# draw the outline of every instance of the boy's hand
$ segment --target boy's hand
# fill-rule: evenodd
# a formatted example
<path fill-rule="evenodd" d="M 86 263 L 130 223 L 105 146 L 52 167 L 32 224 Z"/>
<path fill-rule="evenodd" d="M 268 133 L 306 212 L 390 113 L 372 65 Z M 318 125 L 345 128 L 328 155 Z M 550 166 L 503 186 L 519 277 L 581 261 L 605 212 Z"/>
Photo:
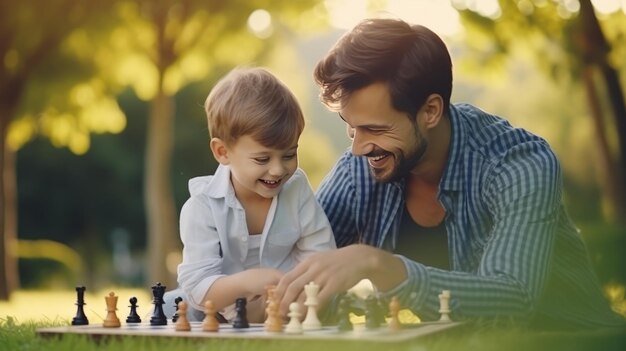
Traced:
<path fill-rule="evenodd" d="M 238 278 L 245 287 L 248 292 L 247 296 L 266 295 L 267 287 L 278 284 L 283 275 L 281 271 L 269 268 L 254 268 L 238 273 L 239 277 Z"/>

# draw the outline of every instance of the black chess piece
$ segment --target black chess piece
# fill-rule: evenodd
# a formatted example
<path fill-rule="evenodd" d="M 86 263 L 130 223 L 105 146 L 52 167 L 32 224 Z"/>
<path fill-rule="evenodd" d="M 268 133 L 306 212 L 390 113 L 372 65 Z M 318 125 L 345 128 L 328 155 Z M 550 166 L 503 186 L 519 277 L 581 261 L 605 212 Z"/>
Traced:
<path fill-rule="evenodd" d="M 76 287 L 77 297 L 77 301 L 76 303 L 77 307 L 77 311 L 76 315 L 72 320 L 71 325 L 88 325 L 89 321 L 84 312 L 83 306 L 87 304 L 84 301 L 84 293 L 86 289 L 83 285 L 79 287 Z"/>
<path fill-rule="evenodd" d="M 350 320 L 350 309 L 351 299 L 347 296 L 342 296 L 339 301 L 338 312 L 338 322 L 337 326 L 339 331 L 353 331 L 353 326 Z"/>
<path fill-rule="evenodd" d="M 126 320 L 127 323 L 141 323 L 141 319 L 137 312 L 137 306 L 138 308 L 137 302 L 137 298 L 132 296 L 129 300 L 130 304 L 130 312 Z"/>
<path fill-rule="evenodd" d="M 247 302 L 246 298 L 237 298 L 236 300 L 235 307 L 236 315 L 233 321 L 233 328 L 239 329 L 242 328 L 249 328 L 249 324 L 247 318 L 247 313 L 246 306 Z"/>
<path fill-rule="evenodd" d="M 162 283 L 158 283 L 154 286 L 152 286 L 152 290 L 154 299 L 153 300 L 154 308 L 152 316 L 150 320 L 150 325 L 167 325 L 167 319 L 164 313 L 163 308 L 164 303 L 163 298 L 165 292 L 166 286 L 160 284 Z"/>
<path fill-rule="evenodd" d="M 366 321 L 365 322 L 366 329 L 376 329 L 380 327 L 381 322 L 381 316 L 382 312 L 380 309 L 380 305 L 377 298 L 373 295 L 369 295 L 365 301 L 365 317 Z"/>
<path fill-rule="evenodd" d="M 175 312 L 172 318 L 172 322 L 175 323 L 176 323 L 179 317 L 178 312 L 179 307 L 179 303 L 183 300 L 182 297 L 176 297 L 174 301 L 175 305 Z"/>

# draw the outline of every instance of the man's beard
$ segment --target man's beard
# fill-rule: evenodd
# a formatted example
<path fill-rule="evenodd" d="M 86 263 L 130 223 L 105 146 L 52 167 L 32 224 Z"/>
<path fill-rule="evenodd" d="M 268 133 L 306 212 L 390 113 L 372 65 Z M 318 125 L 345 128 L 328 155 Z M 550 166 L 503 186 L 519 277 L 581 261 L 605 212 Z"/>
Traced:
<path fill-rule="evenodd" d="M 428 144 L 425 139 L 415 125 L 416 144 L 406 154 L 401 150 L 397 153 L 393 154 L 395 161 L 394 168 L 386 175 L 382 174 L 382 172 L 376 170 L 370 166 L 370 172 L 375 179 L 379 182 L 385 183 L 397 181 L 407 176 L 411 170 L 415 168 L 423 156 L 426 151 Z"/>

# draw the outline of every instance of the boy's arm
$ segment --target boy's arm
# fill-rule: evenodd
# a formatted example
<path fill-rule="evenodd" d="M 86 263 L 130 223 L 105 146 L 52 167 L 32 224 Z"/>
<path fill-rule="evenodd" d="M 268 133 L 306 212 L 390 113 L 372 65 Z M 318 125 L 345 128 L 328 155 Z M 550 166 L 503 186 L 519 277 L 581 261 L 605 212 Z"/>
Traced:
<path fill-rule="evenodd" d="M 264 295 L 268 286 L 277 284 L 282 275 L 279 270 L 268 268 L 253 268 L 233 274 L 222 276 L 215 280 L 204 297 L 203 301 L 211 300 L 218 311 L 234 303 L 237 298 L 242 297 L 251 298 L 258 295 Z"/>
<path fill-rule="evenodd" d="M 183 246 L 183 259 L 178 268 L 178 283 L 188 297 L 188 303 L 196 309 L 203 310 L 202 302 L 208 290 L 215 280 L 223 276 L 222 267 L 223 258 L 219 238 L 210 208 L 197 198 L 191 197 L 183 206 L 180 216 L 180 235 Z"/>
<path fill-rule="evenodd" d="M 222 267 L 223 260 L 222 255 L 229 252 L 222 252 L 219 238 L 211 210 L 199 199 L 192 197 L 186 202 L 181 211 L 180 220 L 180 231 L 183 244 L 183 261 L 178 268 L 178 282 L 186 293 L 190 304 L 196 309 L 203 310 L 203 304 L 209 298 L 219 310 L 235 302 L 237 297 L 249 297 L 263 294 L 267 285 L 275 285 L 283 274 L 279 271 L 274 269 L 254 269 L 230 275 L 224 274 Z"/>

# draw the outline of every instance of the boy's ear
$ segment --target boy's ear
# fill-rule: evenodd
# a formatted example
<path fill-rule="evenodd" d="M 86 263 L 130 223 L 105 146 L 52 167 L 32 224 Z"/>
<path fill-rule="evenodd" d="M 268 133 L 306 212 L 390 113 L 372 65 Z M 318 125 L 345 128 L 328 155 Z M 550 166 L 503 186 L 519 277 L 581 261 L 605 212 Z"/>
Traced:
<path fill-rule="evenodd" d="M 215 159 L 221 164 L 225 165 L 229 164 L 228 150 L 226 145 L 224 141 L 219 138 L 212 138 L 209 143 L 209 145 Z"/>

